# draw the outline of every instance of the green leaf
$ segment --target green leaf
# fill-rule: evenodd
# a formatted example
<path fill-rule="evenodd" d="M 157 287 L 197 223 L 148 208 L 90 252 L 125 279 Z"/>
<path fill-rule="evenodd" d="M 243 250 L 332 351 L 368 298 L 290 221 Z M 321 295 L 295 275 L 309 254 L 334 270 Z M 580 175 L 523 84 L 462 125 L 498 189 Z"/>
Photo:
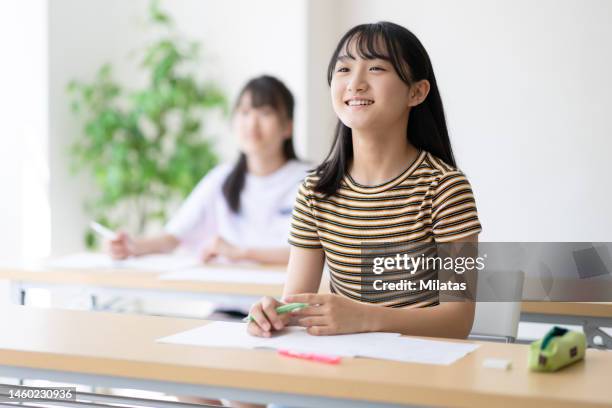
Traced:
<path fill-rule="evenodd" d="M 170 19 L 169 15 L 161 11 L 159 7 L 159 1 L 157 0 L 153 0 L 150 4 L 149 12 L 152 19 L 154 21 L 158 23 L 165 24 L 167 25 L 171 23 L 171 19 Z"/>
<path fill-rule="evenodd" d="M 85 245 L 87 249 L 92 250 L 96 249 L 98 246 L 98 239 L 97 235 L 93 233 L 90 229 L 87 229 L 84 234 L 84 239 Z"/>

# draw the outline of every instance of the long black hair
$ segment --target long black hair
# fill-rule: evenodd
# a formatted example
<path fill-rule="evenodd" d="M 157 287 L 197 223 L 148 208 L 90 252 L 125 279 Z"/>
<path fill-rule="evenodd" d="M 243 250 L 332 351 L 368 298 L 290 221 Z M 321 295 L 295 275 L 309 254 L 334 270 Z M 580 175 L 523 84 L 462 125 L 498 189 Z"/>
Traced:
<path fill-rule="evenodd" d="M 268 106 L 274 109 L 278 115 L 286 116 L 289 120 L 293 120 L 294 104 L 294 99 L 292 94 L 286 86 L 279 79 L 267 75 L 263 75 L 252 79 L 243 87 L 236 100 L 233 111 L 235 111 L 246 92 L 250 94 L 252 107 L 256 108 Z M 241 152 L 238 160 L 224 182 L 222 187 L 222 191 L 229 207 L 235 213 L 240 212 L 240 194 L 244 186 L 247 170 L 247 162 L 245 153 Z M 283 142 L 282 150 L 286 160 L 297 159 L 293 144 L 292 135 Z"/>
<path fill-rule="evenodd" d="M 425 79 L 430 82 L 430 90 L 425 100 L 410 110 L 407 131 L 407 139 L 415 147 L 430 152 L 451 166 L 456 167 L 447 128 L 441 99 L 430 59 L 424 47 L 415 35 L 407 29 L 394 23 L 384 21 L 379 23 L 358 25 L 348 31 L 341 39 L 333 54 L 328 66 L 327 79 L 330 86 L 340 52 L 345 52 L 349 58 L 355 58 L 350 53 L 349 45 L 354 44 L 358 56 L 364 59 L 384 59 L 390 62 L 403 82 L 409 86 L 418 81 Z M 338 120 L 331 149 L 323 163 L 316 168 L 316 173 L 319 177 L 315 190 L 328 197 L 337 191 L 353 157 L 352 130 Z"/>

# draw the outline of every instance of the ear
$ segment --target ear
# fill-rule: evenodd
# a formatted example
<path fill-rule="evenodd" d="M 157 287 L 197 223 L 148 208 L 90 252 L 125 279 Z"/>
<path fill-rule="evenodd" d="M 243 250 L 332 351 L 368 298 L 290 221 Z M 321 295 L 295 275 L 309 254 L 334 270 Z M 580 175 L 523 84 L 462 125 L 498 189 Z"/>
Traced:
<path fill-rule="evenodd" d="M 413 107 L 418 105 L 422 103 L 426 98 L 430 90 L 430 84 L 428 80 L 424 79 L 416 82 L 410 87 L 409 94 L 409 107 Z"/>

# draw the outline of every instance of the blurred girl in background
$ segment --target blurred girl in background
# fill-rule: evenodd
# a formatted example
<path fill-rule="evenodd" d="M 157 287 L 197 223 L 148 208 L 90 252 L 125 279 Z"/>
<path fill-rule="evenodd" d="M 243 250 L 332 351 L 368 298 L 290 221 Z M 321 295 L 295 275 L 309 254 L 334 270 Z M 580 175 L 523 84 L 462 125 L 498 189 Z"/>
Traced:
<path fill-rule="evenodd" d="M 233 130 L 238 138 L 241 153 L 236 163 L 220 165 L 207 174 L 196 187 L 166 226 L 164 234 L 148 237 L 132 237 L 123 232 L 119 232 L 116 239 L 109 242 L 110 254 L 117 259 L 156 253 L 170 253 L 179 246 L 198 253 L 204 262 L 219 257 L 234 261 L 250 261 L 269 264 L 287 264 L 289 256 L 288 236 L 293 203 L 301 180 L 305 177 L 308 166 L 297 159 L 292 142 L 293 126 L 294 98 L 288 88 L 277 78 L 270 76 L 260 76 L 249 81 L 240 92 L 233 110 L 232 119 Z"/>

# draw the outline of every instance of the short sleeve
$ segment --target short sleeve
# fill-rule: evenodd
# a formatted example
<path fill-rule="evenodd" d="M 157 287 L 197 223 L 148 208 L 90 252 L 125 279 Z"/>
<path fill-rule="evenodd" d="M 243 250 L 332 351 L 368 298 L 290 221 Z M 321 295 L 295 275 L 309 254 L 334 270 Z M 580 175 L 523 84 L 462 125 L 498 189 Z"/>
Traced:
<path fill-rule="evenodd" d="M 292 215 L 289 243 L 294 246 L 305 248 L 322 248 L 317 229 L 316 220 L 314 214 L 312 202 L 313 194 L 312 190 L 308 186 L 308 178 L 300 186 L 296 197 Z"/>
<path fill-rule="evenodd" d="M 441 176 L 435 189 L 432 204 L 432 231 L 434 236 L 434 240 L 439 243 L 448 242 L 466 237 L 475 234 L 479 233 L 483 230 L 478 217 L 476 204 L 473 192 L 470 183 L 462 172 L 458 171 L 452 171 Z"/>
<path fill-rule="evenodd" d="M 182 242 L 186 241 L 196 231 L 200 231 L 203 226 L 213 224 L 205 222 L 212 217 L 211 211 L 212 205 L 215 199 L 221 192 L 221 186 L 228 172 L 223 166 L 219 166 L 206 175 L 198 184 L 165 226 L 165 231 L 174 236 Z"/>

